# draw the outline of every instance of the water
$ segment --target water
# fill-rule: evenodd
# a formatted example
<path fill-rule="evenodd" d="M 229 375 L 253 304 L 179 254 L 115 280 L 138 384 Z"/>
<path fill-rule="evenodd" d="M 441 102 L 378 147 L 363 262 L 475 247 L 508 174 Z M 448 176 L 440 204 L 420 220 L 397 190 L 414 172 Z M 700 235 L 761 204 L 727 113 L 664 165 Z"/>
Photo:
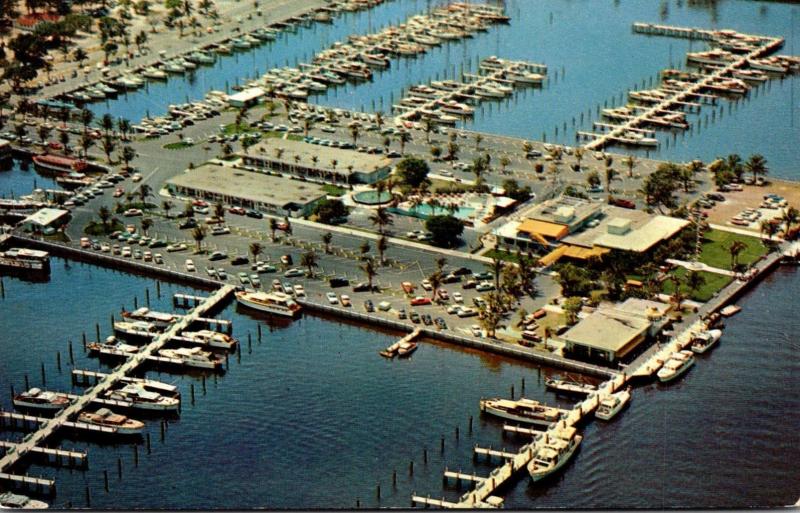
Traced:
<path fill-rule="evenodd" d="M 723 28 L 786 37 L 785 54 L 800 53 L 797 7 L 790 4 L 753 2 L 742 0 L 699 2 L 638 0 L 622 3 L 616 0 L 570 2 L 563 0 L 533 7 L 525 0 L 506 1 L 512 24 L 495 26 L 471 39 L 446 44 L 416 58 L 393 59 L 391 69 L 376 74 L 372 82 L 335 88 L 312 99 L 315 103 L 366 111 L 389 111 L 408 86 L 430 80 L 458 77 L 462 71 L 476 71 L 479 59 L 491 55 L 542 62 L 549 66 L 549 79 L 543 89 L 528 88 L 501 102 L 485 102 L 465 127 L 488 132 L 575 145 L 575 131 L 590 129 L 599 106 L 625 103 L 624 93 L 633 88 L 650 87 L 662 68 L 685 66 L 685 53 L 705 48 L 704 43 L 672 38 L 641 36 L 630 31 L 634 21 L 662 22 L 680 26 Z M 691 132 L 676 135 L 660 134 L 661 149 L 649 152 L 650 157 L 688 160 L 696 158 L 709 159 L 736 151 L 745 156 L 759 151 L 767 157 L 773 175 L 785 178 L 798 177 L 797 156 L 793 142 L 800 139 L 800 109 L 796 109 L 795 98 L 800 98 L 800 82 L 796 76 L 774 81 L 750 93 L 746 99 L 734 104 L 723 103 L 715 109 L 706 108 L 693 120 Z M 171 78 L 168 84 L 151 84 L 146 91 L 131 93 L 117 101 L 91 106 L 99 114 L 105 112 L 133 119 L 165 112 L 166 105 L 201 98 L 209 89 L 223 89 L 247 77 L 257 76 L 269 68 L 309 61 L 313 53 L 345 39 L 348 34 L 372 32 L 389 23 L 398 24 L 413 14 L 444 2 L 413 0 L 395 0 L 366 12 L 346 14 L 332 25 L 315 24 L 252 51 L 218 59 L 216 66 L 198 70 L 193 78 Z"/>
<path fill-rule="evenodd" d="M 448 209 L 439 207 L 434 208 L 426 204 L 422 204 L 413 209 L 405 210 L 398 208 L 392 208 L 391 211 L 399 214 L 425 218 L 425 219 L 433 215 L 443 215 L 451 213 Z M 473 207 L 467 207 L 461 206 L 452 212 L 453 216 L 459 219 L 467 219 L 474 214 L 476 209 Z"/>
<path fill-rule="evenodd" d="M 54 181 L 54 177 L 49 175 L 45 175 L 38 172 L 32 162 L 13 159 L 0 170 L 0 197 L 17 197 L 30 194 L 36 188 L 40 188 L 50 190 L 61 190 L 62 188 Z"/>

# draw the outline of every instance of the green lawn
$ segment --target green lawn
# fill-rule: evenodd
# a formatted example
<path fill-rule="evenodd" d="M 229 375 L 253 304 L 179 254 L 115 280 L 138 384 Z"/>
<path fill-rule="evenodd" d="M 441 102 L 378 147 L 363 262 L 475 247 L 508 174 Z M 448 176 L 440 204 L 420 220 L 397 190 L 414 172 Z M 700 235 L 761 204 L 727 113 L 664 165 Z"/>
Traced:
<path fill-rule="evenodd" d="M 692 294 L 690 298 L 695 301 L 706 302 L 712 298 L 714 294 L 726 286 L 732 281 L 731 277 L 719 274 L 702 271 L 698 273 L 703 276 L 705 280 L 705 284 Z M 672 280 L 665 280 L 662 285 L 662 292 L 666 294 L 672 294 L 674 290 L 674 284 Z M 679 267 L 669 273 L 678 276 L 682 278 L 687 274 L 687 268 Z M 685 285 L 681 285 L 681 289 L 688 294 L 689 290 Z"/>
<path fill-rule="evenodd" d="M 488 251 L 482 255 L 488 258 L 494 258 L 515 263 L 519 263 L 517 255 L 515 253 L 511 253 L 501 250 L 493 249 Z"/>
<path fill-rule="evenodd" d="M 172 150 L 176 150 L 188 148 L 192 146 L 194 146 L 193 145 L 184 141 L 179 141 L 181 142 L 170 143 L 163 146 L 165 149 Z"/>
<path fill-rule="evenodd" d="M 728 249 L 732 243 L 737 240 L 745 243 L 747 247 L 739 255 L 738 260 L 740 264 L 746 265 L 752 263 L 767 253 L 767 249 L 758 238 L 719 230 L 711 230 L 705 233 L 699 260 L 704 263 L 711 266 L 728 270 L 731 270 L 731 257 Z"/>
<path fill-rule="evenodd" d="M 225 135 L 232 135 L 237 134 L 255 132 L 259 130 L 248 125 L 244 124 L 237 125 L 234 123 L 230 123 L 224 127 L 222 133 Z"/>
<path fill-rule="evenodd" d="M 338 197 L 342 196 L 346 193 L 346 189 L 330 184 L 326 184 L 322 186 L 323 189 L 328 195 Z"/>
<path fill-rule="evenodd" d="M 453 191 L 461 191 L 466 192 L 472 190 L 472 186 L 463 183 L 452 181 L 437 179 L 431 179 L 431 184 L 430 188 L 431 192 L 436 192 L 440 190 Z"/>

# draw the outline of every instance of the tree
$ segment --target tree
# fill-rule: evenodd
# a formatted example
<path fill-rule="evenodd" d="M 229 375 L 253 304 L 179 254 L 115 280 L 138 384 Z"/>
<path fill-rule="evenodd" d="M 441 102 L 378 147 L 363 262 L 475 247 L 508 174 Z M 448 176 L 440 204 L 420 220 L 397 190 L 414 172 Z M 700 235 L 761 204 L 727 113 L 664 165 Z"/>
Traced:
<path fill-rule="evenodd" d="M 590 188 L 595 189 L 599 187 L 601 183 L 601 179 L 599 174 L 596 170 L 592 170 L 587 176 L 586 180 Z"/>
<path fill-rule="evenodd" d="M 778 229 L 778 225 L 771 220 L 765 219 L 760 222 L 760 230 L 763 241 L 765 246 L 769 246 L 772 244 L 772 240 L 773 236 L 777 233 Z"/>
<path fill-rule="evenodd" d="M 213 207 L 213 214 L 217 219 L 224 220 L 225 214 L 225 210 L 224 205 L 220 202 L 216 202 Z"/>
<path fill-rule="evenodd" d="M 196 243 L 196 252 L 201 252 L 202 242 L 205 238 L 207 234 L 207 229 L 203 224 L 194 228 L 192 232 L 192 236 Z"/>
<path fill-rule="evenodd" d="M 511 164 L 511 160 L 506 156 L 505 155 L 500 158 L 499 162 L 500 166 L 501 174 L 505 174 L 506 172 L 507 167 Z"/>
<path fill-rule="evenodd" d="M 562 295 L 566 297 L 573 296 L 584 297 L 592 290 L 594 283 L 588 270 L 584 268 L 568 263 L 559 266 L 557 270 L 558 274 L 556 280 L 562 288 Z"/>
<path fill-rule="evenodd" d="M 674 304 L 677 311 L 682 311 L 682 302 L 686 299 L 686 295 L 683 291 L 682 286 L 682 279 L 677 274 L 673 274 L 670 279 L 673 283 L 674 290 L 671 299 Z"/>
<path fill-rule="evenodd" d="M 269 228 L 271 232 L 271 239 L 274 243 L 275 239 L 275 235 L 276 231 L 278 228 L 278 223 L 276 219 L 274 218 L 270 218 L 269 223 Z"/>
<path fill-rule="evenodd" d="M 606 191 L 610 198 L 611 190 L 611 183 L 615 177 L 617 173 L 611 166 L 605 168 L 605 177 Z"/>
<path fill-rule="evenodd" d="M 389 245 L 387 236 L 381 236 L 378 240 L 376 244 L 376 249 L 379 255 L 379 260 L 382 265 L 385 263 L 384 255 Z"/>
<path fill-rule="evenodd" d="M 313 212 L 317 217 L 319 222 L 327 224 L 332 224 L 347 218 L 348 214 L 348 209 L 341 200 L 335 199 L 324 199 L 316 205 Z"/>
<path fill-rule="evenodd" d="M 487 338 L 494 338 L 496 334 L 496 330 L 502 319 L 502 300 L 499 291 L 493 291 L 486 295 L 486 303 L 479 307 L 479 323 L 486 332 Z"/>
<path fill-rule="evenodd" d="M 46 125 L 42 124 L 37 127 L 37 134 L 39 138 L 41 143 L 44 144 L 50 135 L 52 130 Z"/>
<path fill-rule="evenodd" d="M 425 116 L 422 121 L 422 128 L 425 134 L 427 144 L 430 144 L 430 135 L 433 130 L 433 123 L 431 119 Z"/>
<path fill-rule="evenodd" d="M 624 161 L 625 164 L 628 170 L 627 177 L 633 177 L 633 171 L 639 160 L 633 155 L 629 155 Z M 577 157 L 577 150 L 576 155 Z"/>
<path fill-rule="evenodd" d="M 105 206 L 101 206 L 98 211 L 98 215 L 104 227 L 107 227 L 108 222 L 111 218 L 111 212 L 109 208 Z"/>
<path fill-rule="evenodd" d="M 137 156 L 137 152 L 130 146 L 123 146 L 120 153 L 120 157 L 124 163 L 124 169 L 129 172 L 130 169 L 130 162 Z"/>
<path fill-rule="evenodd" d="M 376 265 L 374 259 L 370 257 L 370 258 L 365 259 L 363 263 L 360 267 L 361 270 L 363 270 L 367 277 L 368 284 L 371 292 L 373 291 L 373 281 L 376 275 L 378 274 Z"/>
<path fill-rule="evenodd" d="M 474 173 L 476 177 L 476 181 L 480 179 L 485 172 L 489 170 L 489 163 L 488 156 L 479 156 L 474 159 L 470 170 Z"/>
<path fill-rule="evenodd" d="M 784 233 L 785 236 L 788 235 L 793 225 L 797 223 L 800 218 L 800 212 L 797 208 L 793 206 L 788 206 L 783 212 L 781 219 L 785 226 Z"/>
<path fill-rule="evenodd" d="M 689 271 L 686 275 L 685 280 L 686 286 L 689 292 L 690 297 L 691 296 L 706 283 L 705 277 L 701 273 L 694 271 Z"/>
<path fill-rule="evenodd" d="M 330 232 L 325 232 L 321 237 L 322 241 L 324 245 L 324 250 L 326 254 L 330 253 L 330 245 L 332 241 L 334 235 Z"/>
<path fill-rule="evenodd" d="M 146 184 L 142 184 L 138 190 L 138 195 L 142 203 L 145 203 L 148 197 L 152 196 L 152 189 L 150 185 Z"/>
<path fill-rule="evenodd" d="M 195 216 L 195 212 L 193 207 L 191 204 L 187 203 L 184 207 L 183 213 L 183 217 L 192 218 Z"/>
<path fill-rule="evenodd" d="M 397 133 L 397 138 L 400 144 L 400 151 L 401 155 L 404 154 L 404 151 L 406 143 L 411 141 L 411 134 L 406 131 L 401 131 Z"/>
<path fill-rule="evenodd" d="M 385 227 L 393 225 L 393 217 L 388 211 L 385 207 L 379 207 L 369 215 L 369 220 L 373 225 L 377 226 L 381 235 L 383 235 Z"/>
<path fill-rule="evenodd" d="M 743 177 L 745 170 L 744 166 L 743 166 L 741 157 L 737 154 L 733 153 L 728 155 L 725 161 L 725 166 L 729 172 L 733 174 L 737 181 L 741 181 Z"/>
<path fill-rule="evenodd" d="M 677 188 L 676 180 L 679 167 L 671 163 L 660 164 L 655 172 L 647 176 L 644 181 L 641 192 L 644 194 L 647 205 L 656 208 L 660 211 L 662 206 L 672 209 L 677 206 L 674 194 Z"/>
<path fill-rule="evenodd" d="M 427 176 L 430 171 L 428 164 L 424 160 L 413 157 L 409 157 L 400 161 L 396 167 L 397 172 L 402 182 L 412 188 L 418 188 L 420 185 L 428 180 Z"/>
<path fill-rule="evenodd" d="M 254 242 L 249 244 L 249 252 L 252 256 L 252 260 L 256 261 L 258 260 L 258 256 L 263 252 L 263 245 L 257 242 Z"/>
<path fill-rule="evenodd" d="M 170 211 L 174 208 L 174 204 L 170 201 L 165 199 L 162 203 L 162 209 L 164 212 L 166 217 L 169 218 L 170 216 Z"/>
<path fill-rule="evenodd" d="M 755 183 L 759 177 L 766 176 L 768 172 L 767 163 L 766 159 L 762 155 L 758 154 L 752 154 L 744 165 L 746 171 L 752 174 L 754 182 Z"/>
<path fill-rule="evenodd" d="M 739 240 L 735 240 L 728 246 L 728 250 L 731 256 L 731 270 L 735 270 L 738 266 L 738 255 L 748 247 L 746 243 Z"/>
<path fill-rule="evenodd" d="M 105 135 L 102 140 L 102 148 L 107 158 L 108 163 L 111 164 L 111 154 L 115 150 L 116 146 L 116 142 L 114 140 L 110 135 Z"/>
<path fill-rule="evenodd" d="M 566 318 L 567 324 L 572 325 L 576 323 L 578 318 L 578 314 L 582 308 L 582 301 L 580 297 L 571 296 L 565 299 L 562 305 Z"/>
<path fill-rule="evenodd" d="M 361 254 L 361 258 L 362 260 L 366 258 L 367 254 L 371 251 L 371 247 L 368 241 L 364 240 L 359 247 L 359 250 Z"/>
<path fill-rule="evenodd" d="M 312 249 L 303 253 L 300 260 L 300 265 L 307 268 L 310 277 L 314 277 L 314 270 L 318 265 L 318 259 L 316 254 Z"/>
<path fill-rule="evenodd" d="M 460 149 L 459 145 L 453 141 L 449 141 L 447 147 L 447 157 L 446 155 L 447 160 L 456 160 L 457 156 Z"/>
<path fill-rule="evenodd" d="M 152 227 L 154 222 L 151 218 L 143 218 L 141 222 L 141 227 L 144 234 L 146 237 L 148 234 L 148 230 Z"/>
<path fill-rule="evenodd" d="M 360 135 L 360 131 L 358 126 L 354 124 L 350 128 L 350 133 L 353 141 L 353 145 L 357 147 L 357 142 Z"/>
<path fill-rule="evenodd" d="M 436 301 L 438 291 L 441 286 L 443 282 L 443 276 L 442 271 L 438 270 L 429 275 L 428 279 L 431 285 L 432 294 L 431 299 Z"/>
<path fill-rule="evenodd" d="M 425 223 L 426 229 L 432 234 L 432 243 L 437 246 L 444 247 L 452 247 L 456 245 L 463 231 L 464 226 L 460 220 L 451 215 L 437 215 L 428 217 Z"/>

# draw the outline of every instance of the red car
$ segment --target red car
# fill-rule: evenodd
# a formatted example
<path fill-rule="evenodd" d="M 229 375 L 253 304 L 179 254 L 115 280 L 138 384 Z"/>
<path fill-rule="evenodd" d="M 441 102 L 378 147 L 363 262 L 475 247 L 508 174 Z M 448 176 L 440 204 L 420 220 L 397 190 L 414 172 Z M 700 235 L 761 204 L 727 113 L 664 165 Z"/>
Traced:
<path fill-rule="evenodd" d="M 431 305 L 431 299 L 428 297 L 417 296 L 410 301 L 411 306 Z"/>
<path fill-rule="evenodd" d="M 192 203 L 193 206 L 202 207 L 207 207 L 208 205 L 209 204 L 202 200 L 194 200 Z"/>
<path fill-rule="evenodd" d="M 246 214 L 246 210 L 244 208 L 240 207 L 230 207 L 228 210 L 230 213 L 238 215 L 244 215 Z"/>
<path fill-rule="evenodd" d="M 278 221 L 277 228 L 280 230 L 286 231 L 289 228 L 289 224 L 283 221 L 279 222 Z"/>
<path fill-rule="evenodd" d="M 611 200 L 611 204 L 619 207 L 631 209 L 635 209 L 637 207 L 633 201 L 621 198 L 615 198 Z"/>

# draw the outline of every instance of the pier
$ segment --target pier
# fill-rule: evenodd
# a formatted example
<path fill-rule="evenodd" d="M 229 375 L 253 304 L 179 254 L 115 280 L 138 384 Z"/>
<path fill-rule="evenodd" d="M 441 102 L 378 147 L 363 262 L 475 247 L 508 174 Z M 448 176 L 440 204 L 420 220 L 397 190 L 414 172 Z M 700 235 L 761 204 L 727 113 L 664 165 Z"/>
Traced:
<path fill-rule="evenodd" d="M 207 312 L 228 299 L 235 289 L 231 284 L 222 287 L 207 298 L 203 302 L 147 345 L 112 372 L 103 376 L 99 382 L 87 390 L 83 395 L 75 396 L 73 402 L 52 418 L 44 419 L 37 430 L 31 434 L 21 443 L 16 445 L 15 450 L 4 455 L 0 460 L 0 472 L 5 472 L 18 462 L 27 454 L 32 452 L 61 427 L 79 427 L 80 423 L 76 423 L 69 420 L 92 402 L 105 404 L 118 402 L 101 398 L 101 394 L 108 392 L 118 382 L 125 378 L 151 356 L 164 346 L 171 338 Z M 23 478 L 22 483 L 28 483 Z M 111 430 L 114 428 L 103 428 Z"/>

